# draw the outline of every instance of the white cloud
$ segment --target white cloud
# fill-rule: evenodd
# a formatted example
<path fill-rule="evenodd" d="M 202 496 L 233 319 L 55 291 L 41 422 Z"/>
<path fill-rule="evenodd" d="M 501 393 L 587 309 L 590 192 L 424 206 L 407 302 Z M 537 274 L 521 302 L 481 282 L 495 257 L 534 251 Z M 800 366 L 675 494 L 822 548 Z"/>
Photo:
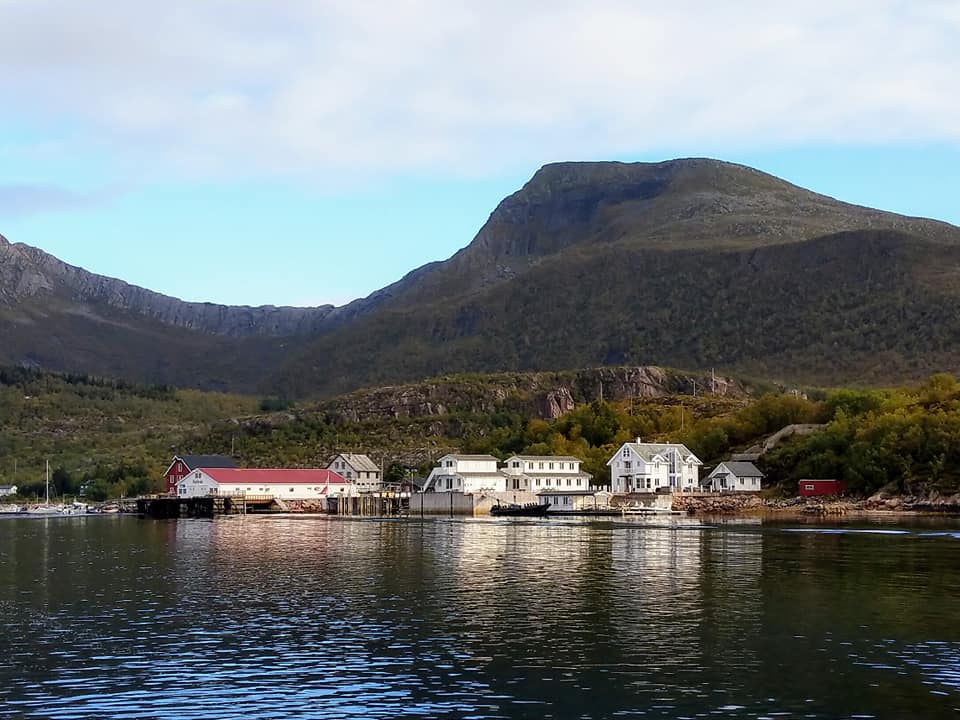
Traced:
<path fill-rule="evenodd" d="M 803 3 L 595 0 L 590 3 L 492 0 L 482 3 L 465 0 L 373 2 L 182 0 L 152 3 L 106 0 L 91 4 L 52 0 L 0 0 L 0 101 L 23 118 L 57 119 L 71 130 L 50 142 L 96 146 L 142 174 L 295 175 L 332 183 L 341 177 L 413 172 L 484 173 L 529 166 L 551 160 L 649 153 L 675 147 L 750 147 L 809 142 L 960 142 L 960 49 L 960 14 L 954 1 L 820 0 Z"/>
<path fill-rule="evenodd" d="M 19 218 L 35 214 L 72 210 L 96 204 L 113 196 L 113 191 L 104 191 L 89 193 L 78 192 L 60 186 L 45 184 L 0 184 L 0 216 L 6 220 Z"/>

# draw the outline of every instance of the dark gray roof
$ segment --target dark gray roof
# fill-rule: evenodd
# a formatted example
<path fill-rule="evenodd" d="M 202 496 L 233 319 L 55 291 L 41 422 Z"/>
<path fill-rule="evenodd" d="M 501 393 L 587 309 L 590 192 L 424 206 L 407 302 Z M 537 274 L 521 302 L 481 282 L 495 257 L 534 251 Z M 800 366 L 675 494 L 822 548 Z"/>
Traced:
<path fill-rule="evenodd" d="M 738 461 L 727 461 L 722 463 L 731 473 L 737 477 L 764 477 L 764 475 L 752 462 Z"/>
<path fill-rule="evenodd" d="M 362 471 L 373 472 L 381 470 L 367 455 L 363 454 L 340 453 L 337 457 L 342 457 L 351 468 L 358 471 Z"/>
<path fill-rule="evenodd" d="M 178 456 L 190 470 L 194 470 L 202 468 L 237 468 L 235 462 L 230 457 L 219 455 L 180 455 Z"/>

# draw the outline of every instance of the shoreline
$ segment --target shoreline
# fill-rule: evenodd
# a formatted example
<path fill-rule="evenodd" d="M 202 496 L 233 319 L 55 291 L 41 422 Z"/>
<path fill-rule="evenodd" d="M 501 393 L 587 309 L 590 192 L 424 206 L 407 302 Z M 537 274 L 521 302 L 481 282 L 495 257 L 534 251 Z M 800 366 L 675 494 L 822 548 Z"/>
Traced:
<path fill-rule="evenodd" d="M 806 516 L 857 515 L 886 517 L 913 516 L 960 516 L 960 495 L 940 496 L 875 496 L 859 499 L 838 497 L 782 498 L 766 498 L 753 494 L 749 495 L 690 496 L 674 495 L 672 508 L 694 515 L 783 515 Z"/>

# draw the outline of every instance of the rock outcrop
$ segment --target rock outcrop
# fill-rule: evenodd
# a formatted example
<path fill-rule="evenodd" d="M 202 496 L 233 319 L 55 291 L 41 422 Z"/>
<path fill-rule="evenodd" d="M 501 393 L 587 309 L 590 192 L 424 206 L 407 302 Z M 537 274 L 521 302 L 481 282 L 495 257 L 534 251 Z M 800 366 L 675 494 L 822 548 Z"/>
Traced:
<path fill-rule="evenodd" d="M 383 387 L 351 393 L 321 404 L 318 409 L 333 420 L 353 423 L 390 418 L 412 418 L 441 416 L 453 412 L 492 413 L 502 409 L 513 410 L 532 417 L 554 419 L 573 409 L 576 405 L 601 399 L 614 402 L 638 398 L 657 398 L 680 394 L 692 394 L 695 386 L 700 393 L 709 392 L 712 386 L 716 395 L 728 397 L 745 397 L 747 392 L 743 385 L 732 378 L 702 374 L 685 373 L 653 366 L 596 368 L 567 372 L 517 373 L 441 378 L 408 385 Z"/>

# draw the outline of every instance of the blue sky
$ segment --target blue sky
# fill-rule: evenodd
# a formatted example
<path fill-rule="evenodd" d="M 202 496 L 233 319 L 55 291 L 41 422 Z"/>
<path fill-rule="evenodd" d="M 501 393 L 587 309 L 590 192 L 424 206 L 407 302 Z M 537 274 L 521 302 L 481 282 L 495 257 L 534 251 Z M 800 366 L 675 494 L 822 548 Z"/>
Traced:
<path fill-rule="evenodd" d="M 341 304 L 383 286 L 425 262 L 446 258 L 469 242 L 501 198 L 520 187 L 541 164 L 562 160 L 660 160 L 684 156 L 709 156 L 744 163 L 843 200 L 960 224 L 960 100 L 955 81 L 960 75 L 960 4 L 953 2 L 812 2 L 787 10 L 748 0 L 731 10 L 700 2 L 653 3 L 599 0 L 593 3 L 398 0 L 391 4 L 307 2 L 233 3 L 226 0 L 80 4 L 54 0 L 0 0 L 0 235 L 37 246 L 71 263 L 185 299 L 241 304 Z"/>

